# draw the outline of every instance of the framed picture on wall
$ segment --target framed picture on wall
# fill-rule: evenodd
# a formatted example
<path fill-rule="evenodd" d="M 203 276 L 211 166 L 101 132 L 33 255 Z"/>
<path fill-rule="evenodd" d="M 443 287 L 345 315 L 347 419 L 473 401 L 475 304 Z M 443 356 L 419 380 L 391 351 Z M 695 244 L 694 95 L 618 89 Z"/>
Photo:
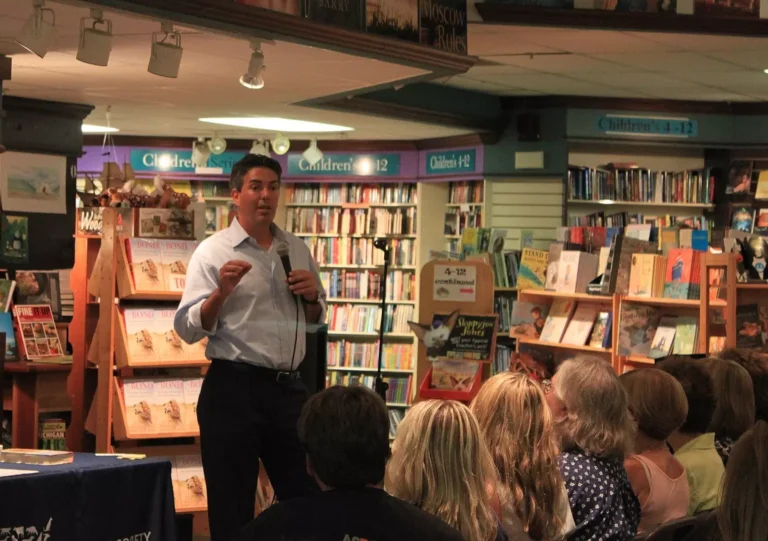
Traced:
<path fill-rule="evenodd" d="M 67 214 L 66 190 L 66 157 L 62 156 L 16 152 L 6 152 L 0 156 L 0 194 L 3 210 L 28 213 Z"/>

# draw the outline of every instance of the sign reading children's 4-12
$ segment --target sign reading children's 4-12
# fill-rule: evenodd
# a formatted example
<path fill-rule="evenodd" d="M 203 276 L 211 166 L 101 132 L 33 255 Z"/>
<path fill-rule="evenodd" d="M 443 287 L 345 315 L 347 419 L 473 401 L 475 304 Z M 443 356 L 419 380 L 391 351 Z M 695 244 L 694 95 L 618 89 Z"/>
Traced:
<path fill-rule="evenodd" d="M 689 118 L 669 117 L 646 117 L 623 115 L 605 115 L 597 118 L 596 125 L 598 131 L 607 134 L 627 135 L 653 137 L 694 138 L 698 136 L 698 122 Z"/>

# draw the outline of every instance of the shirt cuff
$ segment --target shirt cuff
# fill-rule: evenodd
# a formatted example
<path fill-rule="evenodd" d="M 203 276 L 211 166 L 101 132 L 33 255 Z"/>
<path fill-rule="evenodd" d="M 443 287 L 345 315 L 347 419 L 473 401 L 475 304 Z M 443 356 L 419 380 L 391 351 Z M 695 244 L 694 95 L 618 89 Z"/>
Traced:
<path fill-rule="evenodd" d="M 218 326 L 218 317 L 214 322 L 213 328 L 209 331 L 203 328 L 201 310 L 202 306 L 206 299 L 203 299 L 189 308 L 188 315 L 188 324 L 195 332 L 199 332 L 206 336 L 212 336 L 216 333 Z"/>

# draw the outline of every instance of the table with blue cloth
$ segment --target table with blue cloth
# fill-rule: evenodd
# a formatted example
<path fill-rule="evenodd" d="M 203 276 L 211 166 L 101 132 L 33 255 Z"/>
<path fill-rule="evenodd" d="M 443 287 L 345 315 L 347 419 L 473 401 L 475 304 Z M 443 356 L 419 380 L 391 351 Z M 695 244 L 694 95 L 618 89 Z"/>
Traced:
<path fill-rule="evenodd" d="M 171 462 L 165 459 L 126 460 L 76 452 L 73 463 L 52 466 L 0 463 L 0 470 L 33 470 L 40 473 L 0 477 L 0 541 L 176 541 L 174 500 L 171 479 Z"/>

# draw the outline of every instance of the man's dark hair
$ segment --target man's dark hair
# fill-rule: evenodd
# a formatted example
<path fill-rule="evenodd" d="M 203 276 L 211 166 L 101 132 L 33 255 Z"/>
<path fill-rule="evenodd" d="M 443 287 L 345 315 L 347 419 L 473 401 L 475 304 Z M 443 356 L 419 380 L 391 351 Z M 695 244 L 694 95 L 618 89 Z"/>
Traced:
<path fill-rule="evenodd" d="M 229 183 L 231 189 L 241 191 L 242 189 L 244 176 L 252 169 L 256 167 L 265 167 L 275 172 L 279 181 L 281 180 L 282 170 L 281 166 L 279 162 L 267 156 L 252 154 L 248 154 L 233 165 Z"/>
<path fill-rule="evenodd" d="M 670 374 L 681 384 L 688 402 L 688 414 L 686 420 L 680 428 L 680 432 L 691 434 L 707 433 L 715 409 L 716 403 L 711 379 L 702 362 L 689 357 L 673 355 L 666 358 L 662 362 L 657 364 L 656 367 Z"/>
<path fill-rule="evenodd" d="M 350 387 L 338 386 L 331 387 L 311 397 L 305 405 L 299 420 L 299 438 L 320 481 L 331 488 L 357 488 L 381 483 L 384 479 L 386 463 L 389 457 L 389 419 L 386 405 L 380 397 L 366 387 L 355 385 Z"/>

